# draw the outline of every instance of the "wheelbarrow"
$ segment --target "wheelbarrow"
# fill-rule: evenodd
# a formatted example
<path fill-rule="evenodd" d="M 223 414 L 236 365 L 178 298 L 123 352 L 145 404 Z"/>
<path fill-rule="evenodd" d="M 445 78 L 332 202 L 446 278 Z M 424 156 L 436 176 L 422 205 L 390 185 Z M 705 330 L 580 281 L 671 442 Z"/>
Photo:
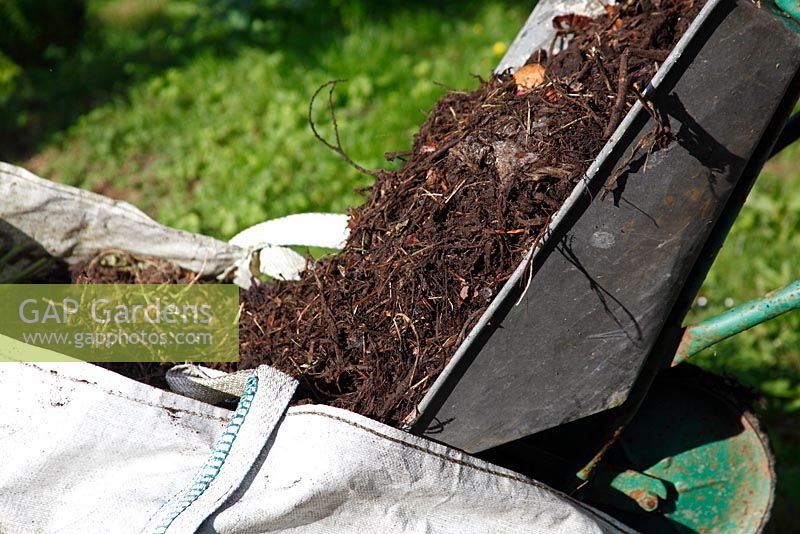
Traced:
<path fill-rule="evenodd" d="M 800 120 L 787 121 L 800 91 L 800 8 L 791 0 L 754 4 L 748 0 L 709 0 L 642 95 L 646 105 L 668 119 L 676 138 L 668 147 L 651 154 L 641 153 L 639 141 L 656 126 L 642 101 L 634 105 L 551 224 L 545 238 L 527 255 L 406 422 L 409 431 L 477 455 L 543 481 L 600 508 L 643 531 L 758 531 L 766 522 L 774 490 L 774 473 L 768 443 L 734 385 L 697 372 L 683 361 L 711 344 L 800 305 L 799 282 L 688 329 L 681 326 L 700 285 L 768 156 L 798 137 Z M 519 67 L 535 50 L 552 45 L 552 17 L 573 12 L 596 14 L 603 6 L 593 0 L 541 0 L 499 66 L 498 72 Z M 139 213 L 128 213 L 158 245 L 173 249 L 180 241 L 186 268 L 207 269 L 207 252 L 221 264 L 251 260 L 229 245 L 172 233 L 169 240 Z M 113 228 L 102 235 L 117 239 L 131 228 Z M 614 176 L 614 188 L 606 198 L 601 193 Z"/>
<path fill-rule="evenodd" d="M 766 159 L 799 136 L 797 115 L 786 125 L 800 90 L 800 8 L 795 0 L 754 3 L 748 0 L 709 0 L 644 92 L 644 99 L 634 105 L 548 228 L 546 236 L 526 256 L 407 421 L 408 430 L 514 468 L 583 499 L 646 531 L 711 530 L 759 531 L 765 523 L 773 499 L 774 479 L 770 449 L 755 420 L 728 384 L 689 371 L 683 361 L 717 341 L 800 306 L 800 281 L 689 329 L 680 327 L 711 265 Z M 551 19 L 569 13 L 596 14 L 603 6 L 591 1 L 541 0 L 496 70 L 517 69 L 536 49 L 557 45 Z M 647 154 L 639 141 L 656 126 L 651 112 L 667 118 L 675 138 L 666 149 Z M 609 182 L 615 183 L 609 196 L 600 195 Z"/>

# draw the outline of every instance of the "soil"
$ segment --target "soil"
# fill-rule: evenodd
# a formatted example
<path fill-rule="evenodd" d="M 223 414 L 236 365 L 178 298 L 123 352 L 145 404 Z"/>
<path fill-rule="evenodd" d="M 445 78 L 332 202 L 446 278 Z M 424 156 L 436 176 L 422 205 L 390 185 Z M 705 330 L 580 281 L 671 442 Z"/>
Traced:
<path fill-rule="evenodd" d="M 553 23 L 562 38 L 570 37 L 568 48 L 554 55 L 542 49 L 531 56 L 525 69 L 492 77 L 473 92 L 449 92 L 436 105 L 417 134 L 400 170 L 374 172 L 376 180 L 364 205 L 351 211 L 350 237 L 343 252 L 317 262 L 295 282 L 276 281 L 242 292 L 243 310 L 240 323 L 240 363 L 216 365 L 226 371 L 269 364 L 300 379 L 296 402 L 323 403 L 347 409 L 401 427 L 472 327 L 545 228 L 679 38 L 702 7 L 702 1 L 639 0 L 606 7 L 606 14 L 593 19 L 576 15 L 557 16 Z M 658 126 L 649 138 L 649 149 L 656 150 L 671 139 L 667 127 Z M 159 369 L 114 369 L 153 383 Z M 98 274 L 98 265 L 85 267 L 75 280 L 87 281 Z M 171 273 L 176 282 L 186 281 L 187 273 Z M 131 276 L 103 272 L 102 278 Z M 327 144 L 345 156 L 340 145 Z M 150 275 L 135 274 L 134 283 Z"/>

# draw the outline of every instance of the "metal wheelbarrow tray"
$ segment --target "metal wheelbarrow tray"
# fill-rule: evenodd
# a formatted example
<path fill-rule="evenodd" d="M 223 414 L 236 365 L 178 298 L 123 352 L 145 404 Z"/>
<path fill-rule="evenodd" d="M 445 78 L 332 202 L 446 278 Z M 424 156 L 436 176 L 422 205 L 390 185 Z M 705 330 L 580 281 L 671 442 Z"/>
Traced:
<path fill-rule="evenodd" d="M 744 0 L 709 0 L 644 92 L 645 99 L 668 121 L 675 138 L 667 148 L 647 154 L 637 143 L 656 126 L 642 102 L 637 102 L 592 164 L 585 177 L 553 219 L 545 239 L 529 253 L 477 323 L 409 419 L 409 429 L 473 454 L 548 429 L 641 399 L 657 372 L 671 360 L 673 353 L 654 350 L 669 332 L 665 327 L 680 322 L 787 119 L 800 89 L 800 35 L 796 22 L 775 5 Z M 520 67 L 533 51 L 550 45 L 552 16 L 586 9 L 589 3 L 550 2 L 540 2 L 497 70 Z M 600 193 L 613 175 L 616 180 L 611 194 L 602 199 Z"/>

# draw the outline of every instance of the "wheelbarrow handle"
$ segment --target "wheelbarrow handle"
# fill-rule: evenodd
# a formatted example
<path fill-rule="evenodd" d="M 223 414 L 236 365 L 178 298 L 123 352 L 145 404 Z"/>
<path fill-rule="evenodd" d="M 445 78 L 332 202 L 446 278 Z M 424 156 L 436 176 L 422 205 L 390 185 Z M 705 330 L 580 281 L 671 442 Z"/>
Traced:
<path fill-rule="evenodd" d="M 671 366 L 676 365 L 695 355 L 702 350 L 723 340 L 785 313 L 800 308 L 800 279 L 784 287 L 771 292 L 762 298 L 749 301 L 722 314 L 686 328 Z"/>

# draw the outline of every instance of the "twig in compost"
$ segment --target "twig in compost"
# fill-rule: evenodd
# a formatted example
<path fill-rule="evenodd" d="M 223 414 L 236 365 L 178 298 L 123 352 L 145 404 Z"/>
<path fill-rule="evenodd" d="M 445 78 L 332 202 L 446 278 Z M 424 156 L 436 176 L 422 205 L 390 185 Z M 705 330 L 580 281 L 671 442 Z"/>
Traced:
<path fill-rule="evenodd" d="M 580 117 L 569 122 L 561 126 L 548 135 L 555 135 L 575 124 L 590 117 L 588 114 L 584 116 Z"/>
<path fill-rule="evenodd" d="M 527 260 L 527 263 L 525 269 L 527 273 L 526 283 L 524 288 L 514 306 L 518 306 L 524 299 L 531 284 L 534 272 L 533 271 L 533 261 L 535 252 L 543 238 L 549 237 L 550 225 L 555 214 L 549 214 L 543 225 L 543 229 L 534 240 L 531 249 L 534 253 L 531 253 Z"/>
<path fill-rule="evenodd" d="M 357 163 L 351 158 L 347 154 L 342 147 L 338 125 L 333 105 L 333 92 L 337 84 L 346 81 L 338 79 L 329 81 L 321 85 L 313 94 L 309 102 L 308 117 L 308 122 L 311 129 L 316 138 L 326 146 L 341 156 L 347 163 L 358 171 L 376 178 L 380 176 L 380 171 L 372 170 L 367 169 Z M 334 145 L 322 137 L 318 131 L 312 117 L 314 102 L 321 91 L 329 86 L 328 103 L 329 113 L 332 123 L 336 142 Z"/>
<path fill-rule="evenodd" d="M 602 76 L 607 88 L 609 92 L 613 91 L 609 76 L 603 64 L 604 59 L 600 53 L 598 49 L 594 48 L 592 56 Z"/>
<path fill-rule="evenodd" d="M 575 81 L 581 81 L 589 71 L 592 65 L 591 62 L 585 61 L 581 69 L 578 73 L 575 78 Z"/>
<path fill-rule="evenodd" d="M 599 199 L 604 200 L 611 189 L 616 183 L 622 174 L 623 170 L 629 166 L 637 155 L 640 149 L 647 147 L 648 154 L 656 142 L 657 134 L 659 130 L 658 123 L 649 133 L 645 135 L 638 141 L 624 161 L 620 164 L 605 185 Z"/>
<path fill-rule="evenodd" d="M 621 119 L 625 107 L 629 81 L 628 78 L 628 52 L 626 51 L 620 56 L 619 71 L 619 78 L 616 99 L 609 122 L 604 132 L 604 137 L 610 137 L 618 126 Z"/>
<path fill-rule="evenodd" d="M 661 117 L 657 112 L 651 101 L 644 96 L 639 89 L 636 83 L 632 83 L 630 87 L 638 99 L 656 124 L 655 138 L 654 141 L 658 139 L 659 136 L 665 136 L 669 137 L 671 129 L 668 121 Z"/>
<path fill-rule="evenodd" d="M 401 151 L 391 151 L 385 152 L 384 157 L 387 161 L 391 161 L 395 159 L 404 159 L 409 156 L 413 155 L 413 151 L 409 150 L 405 150 Z"/>

